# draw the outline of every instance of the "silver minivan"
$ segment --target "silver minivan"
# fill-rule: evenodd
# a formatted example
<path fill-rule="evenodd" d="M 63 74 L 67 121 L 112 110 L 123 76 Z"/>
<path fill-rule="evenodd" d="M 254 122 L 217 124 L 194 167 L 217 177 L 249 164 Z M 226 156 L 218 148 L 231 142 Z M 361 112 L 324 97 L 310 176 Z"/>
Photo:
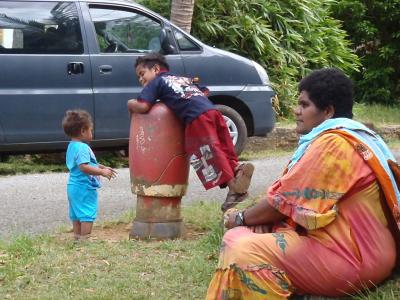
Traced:
<path fill-rule="evenodd" d="M 242 152 L 248 136 L 263 136 L 272 130 L 275 121 L 271 101 L 274 94 L 266 70 L 255 62 L 235 54 L 208 46 L 175 26 L 164 18 L 144 7 L 129 1 L 101 0 L 97 1 L 51 0 L 38 1 L 34 0 L 0 0 L 0 60 L 2 69 L 0 75 L 0 154 L 64 150 L 68 140 L 61 127 L 61 121 L 66 109 L 81 108 L 90 112 L 94 120 L 93 148 L 120 148 L 128 146 L 129 118 L 126 106 L 127 100 L 136 97 L 141 89 L 135 74 L 134 63 L 139 56 L 151 52 L 164 53 L 173 73 L 199 78 L 201 85 L 207 86 L 210 91 L 209 98 L 223 113 L 237 151 Z"/>

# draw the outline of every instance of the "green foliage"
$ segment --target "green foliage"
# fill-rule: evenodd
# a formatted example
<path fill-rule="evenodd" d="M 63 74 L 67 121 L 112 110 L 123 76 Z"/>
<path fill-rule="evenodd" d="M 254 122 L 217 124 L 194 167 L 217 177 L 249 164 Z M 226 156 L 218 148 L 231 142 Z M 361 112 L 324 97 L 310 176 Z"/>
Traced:
<path fill-rule="evenodd" d="M 135 0 L 135 2 L 144 6 L 156 12 L 164 17 L 168 19 L 170 18 L 171 5 L 171 1 L 148 0 Z"/>
<path fill-rule="evenodd" d="M 334 66 L 342 69 L 346 72 L 355 71 L 358 66 L 358 57 L 351 52 L 349 43 L 346 39 L 346 35 L 339 22 L 330 16 L 330 7 L 335 1 L 303 0 L 292 1 L 266 0 L 197 0 L 194 18 L 193 33 L 202 40 L 206 42 L 253 59 L 262 64 L 268 71 L 277 93 L 279 101 L 278 105 L 284 115 L 291 113 L 290 108 L 296 100 L 298 81 L 312 69 L 330 66 Z"/>
<path fill-rule="evenodd" d="M 346 33 L 341 28 L 340 22 L 332 18 L 330 7 L 336 1 L 302 0 L 291 1 L 267 0 L 196 0 L 192 28 L 193 34 L 206 43 L 234 52 L 257 61 L 267 69 L 277 94 L 275 101 L 275 106 L 279 114 L 287 115 L 291 113 L 291 107 L 297 99 L 297 82 L 312 69 L 331 66 L 339 67 L 348 73 L 357 70 L 359 65 L 357 56 L 351 52 L 349 43 L 346 39 Z M 170 1 L 161 2 L 153 0 L 140 0 L 138 2 L 163 15 L 168 17 L 170 8 Z"/>
<path fill-rule="evenodd" d="M 58 154 L 44 154 L 42 155 L 36 154 L 34 155 L 17 155 L 7 156 L 1 157 L 2 161 L 0 164 L 0 175 L 14 175 L 20 173 L 34 173 L 57 172 L 66 172 L 67 170 L 65 163 L 65 158 L 61 159 Z"/>
<path fill-rule="evenodd" d="M 19 155 L 2 156 L 0 166 L 0 175 L 9 175 L 33 173 L 60 172 L 69 172 L 65 164 L 65 153 L 47 153 L 45 154 Z M 96 151 L 96 156 L 99 163 L 114 168 L 124 168 L 129 166 L 128 158 L 125 151 Z"/>
<path fill-rule="evenodd" d="M 334 16 L 343 21 L 343 27 L 348 33 L 361 60 L 363 71 L 352 75 L 356 83 L 356 99 L 363 102 L 387 104 L 400 104 L 400 0 L 374 0 L 370 1 L 354 0 L 340 0 L 333 6 Z"/>

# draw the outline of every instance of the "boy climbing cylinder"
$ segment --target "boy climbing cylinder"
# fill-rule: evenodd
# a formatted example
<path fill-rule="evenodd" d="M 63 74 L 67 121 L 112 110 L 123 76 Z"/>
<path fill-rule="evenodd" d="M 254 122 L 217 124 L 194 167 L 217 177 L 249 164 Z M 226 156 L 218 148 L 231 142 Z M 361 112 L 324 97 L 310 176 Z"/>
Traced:
<path fill-rule="evenodd" d="M 154 105 L 147 114 L 132 114 L 130 131 L 129 152 L 129 161 L 132 192 L 137 195 L 136 215 L 130 234 L 130 238 L 176 238 L 182 235 L 183 228 L 181 214 L 181 199 L 187 190 L 189 170 L 189 163 L 184 150 L 184 126 L 171 110 L 161 103 Z"/>

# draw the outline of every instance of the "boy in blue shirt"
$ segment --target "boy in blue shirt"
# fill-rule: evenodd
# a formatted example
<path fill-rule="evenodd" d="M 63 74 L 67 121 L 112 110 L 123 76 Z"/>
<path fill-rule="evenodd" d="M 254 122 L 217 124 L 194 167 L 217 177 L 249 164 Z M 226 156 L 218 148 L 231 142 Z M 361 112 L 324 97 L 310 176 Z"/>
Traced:
<path fill-rule="evenodd" d="M 185 150 L 198 176 L 206 190 L 216 186 L 223 188 L 228 186 L 229 190 L 226 199 L 221 208 L 224 212 L 247 197 L 247 192 L 254 169 L 253 165 L 249 163 L 239 165 L 237 156 L 226 124 L 221 114 L 193 81 L 192 79 L 175 75 L 169 72 L 169 67 L 163 55 L 156 53 L 152 53 L 138 58 L 135 65 L 136 74 L 140 83 L 144 87 L 137 99 L 128 100 L 128 110 L 132 113 L 147 113 L 154 104 L 159 100 L 168 106 L 185 124 Z"/>
<path fill-rule="evenodd" d="M 74 239 L 85 239 L 89 236 L 92 230 L 93 223 L 97 216 L 98 202 L 97 188 L 100 188 L 100 176 L 110 179 L 116 176 L 116 172 L 112 168 L 104 166 L 98 163 L 94 154 L 90 147 L 86 144 L 93 139 L 92 131 L 93 129 L 93 123 L 90 114 L 83 110 L 68 110 L 65 114 L 62 124 L 65 134 L 71 138 L 66 154 L 66 164 L 70 172 L 67 188 L 67 192 L 69 204 L 69 216 L 73 224 Z"/>

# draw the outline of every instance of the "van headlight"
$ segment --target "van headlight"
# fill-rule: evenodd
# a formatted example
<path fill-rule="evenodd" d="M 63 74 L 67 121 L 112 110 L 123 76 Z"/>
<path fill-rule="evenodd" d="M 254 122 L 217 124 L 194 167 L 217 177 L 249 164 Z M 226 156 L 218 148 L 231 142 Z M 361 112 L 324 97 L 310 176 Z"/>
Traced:
<path fill-rule="evenodd" d="M 269 79 L 268 75 L 266 71 L 261 65 L 254 61 L 252 61 L 252 62 L 254 66 L 257 71 L 263 85 L 267 85 L 269 86 L 271 85 Z"/>

